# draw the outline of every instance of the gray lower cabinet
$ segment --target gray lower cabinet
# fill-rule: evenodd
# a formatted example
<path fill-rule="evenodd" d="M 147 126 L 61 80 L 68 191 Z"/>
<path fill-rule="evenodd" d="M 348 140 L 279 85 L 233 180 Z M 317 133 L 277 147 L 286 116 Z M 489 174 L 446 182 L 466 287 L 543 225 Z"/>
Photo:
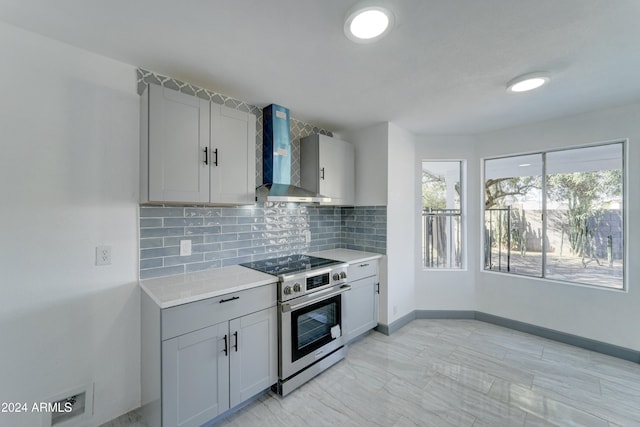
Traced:
<path fill-rule="evenodd" d="M 348 343 L 354 339 L 377 326 L 379 290 L 378 263 L 377 259 L 363 262 L 350 263 L 348 271 L 349 283 L 351 287 L 350 291 L 345 293 L 345 306 L 344 310 L 345 314 L 345 325 L 346 331 L 345 335 Z"/>
<path fill-rule="evenodd" d="M 143 292 L 142 311 L 142 376 L 143 416 L 149 426 L 175 427 L 200 426 L 268 388 L 277 381 L 277 313 L 275 305 L 275 284 L 273 284 L 160 310 Z"/>
<path fill-rule="evenodd" d="M 225 322 L 162 342 L 162 399 L 163 425 L 180 426 L 199 426 L 229 408 L 229 357 L 222 352 L 221 343 L 229 334 L 228 322 Z"/>
<path fill-rule="evenodd" d="M 231 341 L 229 363 L 230 361 L 230 376 L 229 391 L 230 407 L 234 407 L 273 385 L 277 380 L 277 311 L 275 307 L 232 320 L 229 324 Z"/>

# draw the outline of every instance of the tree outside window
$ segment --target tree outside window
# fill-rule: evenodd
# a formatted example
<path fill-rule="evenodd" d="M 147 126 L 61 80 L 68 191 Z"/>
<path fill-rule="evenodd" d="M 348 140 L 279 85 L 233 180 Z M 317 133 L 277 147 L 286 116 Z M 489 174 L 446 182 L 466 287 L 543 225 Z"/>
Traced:
<path fill-rule="evenodd" d="M 547 278 L 563 281 L 622 289 L 624 264 L 623 223 L 623 143 L 617 143 L 591 147 L 553 151 L 545 153 L 485 160 L 485 209 L 485 248 L 484 253 L 485 269 Z"/>

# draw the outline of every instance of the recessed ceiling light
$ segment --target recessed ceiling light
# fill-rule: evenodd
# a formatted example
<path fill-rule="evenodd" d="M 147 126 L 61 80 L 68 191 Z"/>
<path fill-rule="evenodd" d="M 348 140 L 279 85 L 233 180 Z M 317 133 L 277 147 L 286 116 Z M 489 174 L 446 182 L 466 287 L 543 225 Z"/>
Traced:
<path fill-rule="evenodd" d="M 360 43 L 371 43 L 383 37 L 390 31 L 394 24 L 394 16 L 390 9 L 370 1 L 359 3 L 347 13 L 344 26 L 344 31 L 346 36 L 353 41 Z"/>
<path fill-rule="evenodd" d="M 531 73 L 520 76 L 510 81 L 507 85 L 507 91 L 512 92 L 523 92 L 532 90 L 540 87 L 550 81 L 549 73 L 539 72 Z"/>

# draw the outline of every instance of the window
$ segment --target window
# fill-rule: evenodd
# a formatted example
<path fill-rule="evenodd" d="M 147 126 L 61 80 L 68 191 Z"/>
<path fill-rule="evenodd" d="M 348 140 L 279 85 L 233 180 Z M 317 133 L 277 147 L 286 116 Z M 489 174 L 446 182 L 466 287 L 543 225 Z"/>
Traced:
<path fill-rule="evenodd" d="M 485 269 L 509 272 L 519 274 L 541 277 L 542 265 L 542 190 L 542 154 L 519 156 L 488 160 L 485 161 L 485 219 Z"/>
<path fill-rule="evenodd" d="M 485 160 L 484 195 L 484 269 L 582 284 L 623 289 L 624 263 L 623 142 L 604 145 Z"/>
<path fill-rule="evenodd" d="M 462 196 L 462 161 L 422 161 L 422 241 L 423 267 L 429 269 L 464 269 L 463 245 Z"/>

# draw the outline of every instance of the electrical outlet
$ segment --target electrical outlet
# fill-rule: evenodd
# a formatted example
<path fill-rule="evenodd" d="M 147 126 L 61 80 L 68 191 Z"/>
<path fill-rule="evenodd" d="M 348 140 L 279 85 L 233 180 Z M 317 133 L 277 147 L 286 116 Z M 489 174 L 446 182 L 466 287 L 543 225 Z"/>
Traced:
<path fill-rule="evenodd" d="M 190 240 L 180 240 L 180 256 L 190 256 L 192 253 L 192 241 Z"/>
<path fill-rule="evenodd" d="M 311 242 L 311 234 L 310 230 L 304 230 L 303 233 L 304 239 L 305 237 L 305 242 L 306 244 L 310 244 Z"/>
<path fill-rule="evenodd" d="M 111 246 L 97 246 L 96 249 L 96 265 L 110 265 L 112 260 L 112 250 Z"/>

